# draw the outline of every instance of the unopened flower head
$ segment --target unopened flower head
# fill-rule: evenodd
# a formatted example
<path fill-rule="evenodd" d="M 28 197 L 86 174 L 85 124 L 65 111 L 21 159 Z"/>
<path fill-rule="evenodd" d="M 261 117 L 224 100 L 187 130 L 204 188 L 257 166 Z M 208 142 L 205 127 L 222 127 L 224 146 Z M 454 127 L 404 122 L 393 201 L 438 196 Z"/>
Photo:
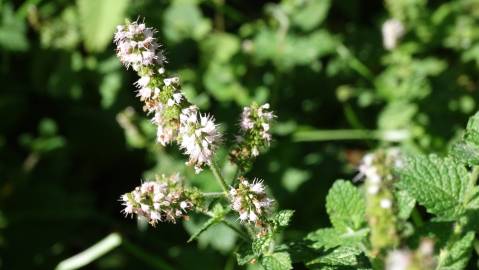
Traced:
<path fill-rule="evenodd" d="M 114 41 L 117 47 L 117 54 L 121 61 L 127 68 L 131 66 L 134 70 L 138 71 L 141 67 L 148 66 L 146 67 L 161 66 L 165 60 L 162 52 L 159 48 L 160 46 L 157 42 L 154 36 L 156 30 L 146 27 L 144 23 L 140 23 L 137 21 L 117 26 L 117 30 L 114 37 Z"/>
<path fill-rule="evenodd" d="M 178 133 L 180 125 L 180 121 L 181 109 L 183 106 L 182 101 L 184 101 L 184 97 L 181 92 L 171 91 L 173 92 L 168 93 L 168 91 L 173 89 L 165 89 L 161 94 L 159 101 L 156 105 L 154 115 L 152 121 L 157 127 L 157 142 L 164 146 L 176 140 Z"/>
<path fill-rule="evenodd" d="M 158 104 L 157 109 L 152 120 L 152 121 L 157 127 L 157 142 L 164 146 L 170 143 L 176 139 L 179 127 L 179 123 L 175 119 L 167 118 L 167 114 L 165 113 L 166 107 L 162 104 Z"/>
<path fill-rule="evenodd" d="M 140 186 L 136 187 L 132 192 L 122 195 L 121 199 L 125 207 L 122 211 L 127 215 L 135 215 L 145 218 L 150 224 L 155 225 L 159 222 L 169 222 L 176 223 L 176 219 L 183 217 L 193 205 L 192 203 L 186 194 L 181 182 L 178 174 L 167 177 L 163 175 L 154 181 L 145 182 Z"/>
<path fill-rule="evenodd" d="M 267 103 L 260 106 L 254 104 L 248 107 L 244 107 L 241 115 L 240 124 L 241 129 L 244 134 L 251 133 L 257 135 L 258 139 L 262 141 L 262 144 L 269 144 L 271 140 L 270 127 L 272 121 L 275 116 L 270 110 L 270 105 Z"/>
<path fill-rule="evenodd" d="M 261 227 L 271 209 L 273 204 L 273 200 L 267 197 L 264 185 L 262 180 L 256 179 L 251 183 L 246 178 L 240 178 L 240 182 L 236 188 L 231 188 L 229 193 L 232 204 L 232 209 L 239 213 L 239 219 L 244 222 L 254 223 L 256 226 Z"/>
<path fill-rule="evenodd" d="M 270 110 L 270 105 L 267 103 L 262 105 L 252 104 L 251 106 L 245 107 L 243 109 L 240 120 L 240 135 L 237 136 L 238 146 L 234 149 L 230 155 L 231 159 L 243 167 L 247 167 L 251 159 L 257 157 L 262 149 L 266 148 L 270 143 L 272 139 L 270 131 L 271 124 L 275 116 Z"/>
<path fill-rule="evenodd" d="M 388 19 L 388 20 L 384 22 L 382 26 L 383 44 L 386 49 L 390 50 L 394 49 L 397 45 L 399 41 L 405 33 L 405 29 L 403 25 L 399 20 L 395 19 Z"/>
<path fill-rule="evenodd" d="M 367 192 L 372 195 L 379 193 L 380 188 L 384 181 L 389 181 L 393 179 L 392 170 L 393 168 L 397 168 L 402 166 L 403 160 L 400 153 L 398 149 L 394 148 L 386 150 L 380 150 L 374 153 L 366 154 L 363 158 L 361 163 L 358 168 L 359 172 L 358 176 L 355 178 L 366 178 L 367 188 Z"/>
<path fill-rule="evenodd" d="M 221 139 L 221 135 L 213 117 L 208 115 L 202 115 L 198 112 L 198 108 L 193 105 L 182 110 L 180 117 L 179 137 L 180 149 L 184 150 L 185 154 L 189 155 L 189 160 L 186 164 L 194 166 L 196 173 L 201 171 L 203 166 L 211 164 L 212 158 L 218 147 L 218 144 Z"/>

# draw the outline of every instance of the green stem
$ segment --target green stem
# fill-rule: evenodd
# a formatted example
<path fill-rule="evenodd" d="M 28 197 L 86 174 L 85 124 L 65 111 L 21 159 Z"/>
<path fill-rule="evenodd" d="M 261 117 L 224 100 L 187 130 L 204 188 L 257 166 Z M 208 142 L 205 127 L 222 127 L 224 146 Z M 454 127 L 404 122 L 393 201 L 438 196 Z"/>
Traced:
<path fill-rule="evenodd" d="M 209 166 L 213 174 L 220 185 L 222 187 L 223 191 L 225 194 L 226 196 L 228 193 L 228 187 L 224 179 L 219 170 L 219 169 L 214 161 L 212 161 Z"/>
<path fill-rule="evenodd" d="M 393 142 L 402 141 L 408 139 L 411 135 L 408 130 L 373 130 L 351 129 L 337 129 L 335 130 L 320 130 L 298 131 L 293 134 L 293 141 L 297 142 L 320 141 L 350 140 L 378 140 L 389 141 Z"/>
<path fill-rule="evenodd" d="M 81 268 L 96 260 L 112 250 L 116 248 L 121 245 L 124 240 L 118 233 L 112 233 L 87 249 L 59 263 L 55 269 L 58 270 L 72 270 Z"/>
<path fill-rule="evenodd" d="M 203 198 L 204 197 L 213 198 L 223 197 L 225 196 L 224 192 L 204 192 L 206 193 L 202 193 Z"/>
<path fill-rule="evenodd" d="M 231 223 L 230 221 L 223 219 L 222 222 L 224 224 L 228 227 L 236 232 L 242 238 L 247 241 L 250 241 L 250 238 L 242 231 L 238 228 L 232 224 Z"/>
<path fill-rule="evenodd" d="M 367 79 L 371 82 L 374 83 L 374 77 L 371 72 L 366 65 L 363 64 L 358 58 L 353 55 L 347 47 L 342 44 L 340 44 L 337 49 L 338 54 L 342 57 L 348 59 L 349 59 L 349 63 L 351 68 Z"/>

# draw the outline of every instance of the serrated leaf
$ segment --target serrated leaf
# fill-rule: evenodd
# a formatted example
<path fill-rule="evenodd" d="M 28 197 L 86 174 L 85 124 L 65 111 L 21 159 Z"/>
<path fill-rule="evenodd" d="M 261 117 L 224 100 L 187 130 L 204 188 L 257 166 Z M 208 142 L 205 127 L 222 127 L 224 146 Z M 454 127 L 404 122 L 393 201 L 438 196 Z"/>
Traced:
<path fill-rule="evenodd" d="M 83 35 L 85 46 L 90 52 L 98 52 L 103 50 L 112 40 L 116 25 L 122 22 L 124 18 L 125 12 L 129 2 L 129 0 L 104 0 L 100 1 L 94 0 L 77 0 L 77 4 L 79 12 L 80 26 Z"/>
<path fill-rule="evenodd" d="M 263 257 L 261 262 L 263 267 L 267 270 L 286 270 L 293 269 L 292 266 L 291 258 L 287 252 L 277 252 L 270 255 L 266 255 Z"/>
<path fill-rule="evenodd" d="M 252 250 L 255 255 L 259 256 L 269 249 L 272 239 L 268 236 L 264 236 L 262 237 L 255 238 L 252 244 Z"/>
<path fill-rule="evenodd" d="M 452 145 L 450 153 L 457 159 L 466 164 L 471 165 L 478 165 L 479 163 L 479 146 L 469 142 L 461 140 L 461 141 L 457 142 Z"/>
<path fill-rule="evenodd" d="M 335 266 L 354 266 L 359 264 L 358 254 L 359 255 L 361 254 L 361 250 L 357 248 L 349 247 L 340 247 L 333 250 L 327 254 L 320 257 L 307 263 L 307 265 Z"/>
<path fill-rule="evenodd" d="M 469 119 L 464 136 L 460 141 L 452 145 L 450 153 L 456 158 L 462 162 L 469 165 L 479 165 L 479 112 L 473 116 Z"/>
<path fill-rule="evenodd" d="M 244 265 L 250 263 L 259 257 L 255 254 L 254 253 L 251 248 L 251 244 L 247 243 L 243 243 L 235 253 L 238 265 Z"/>
<path fill-rule="evenodd" d="M 359 244 L 368 235 L 369 229 L 362 229 L 357 231 L 353 231 L 342 233 L 332 228 L 326 228 L 324 229 L 320 229 L 316 231 L 309 234 L 305 239 L 312 241 L 311 247 L 315 249 L 319 249 L 323 248 L 327 250 L 339 246 L 355 246 Z"/>
<path fill-rule="evenodd" d="M 452 270 L 463 269 L 466 267 L 470 257 L 475 234 L 474 232 L 470 231 L 457 241 L 450 246 L 440 252 L 438 265 L 436 269 L 447 270 Z"/>
<path fill-rule="evenodd" d="M 288 226 L 292 217 L 294 213 L 294 210 L 281 210 L 273 217 L 273 221 L 277 223 L 279 226 L 284 227 Z"/>
<path fill-rule="evenodd" d="M 411 213 L 414 208 L 416 201 L 411 195 L 409 195 L 407 191 L 403 190 L 400 190 L 395 193 L 395 195 L 398 211 L 397 216 L 401 219 L 406 220 L 410 217 Z"/>
<path fill-rule="evenodd" d="M 426 207 L 427 211 L 438 216 L 444 220 L 452 220 L 458 217 L 464 213 L 469 194 L 468 193 L 468 187 L 469 175 L 465 167 L 448 158 L 442 158 L 432 155 L 428 156 L 419 155 L 407 158 L 405 164 L 399 171 L 400 181 L 397 183 L 399 188 L 405 190 L 416 199 L 418 203 Z"/>
<path fill-rule="evenodd" d="M 337 231 L 345 232 L 359 229 L 365 221 L 365 203 L 364 198 L 360 191 L 349 182 L 342 180 L 340 180 L 335 182 L 332 188 L 330 189 L 326 199 L 326 208 L 332 224 Z"/>

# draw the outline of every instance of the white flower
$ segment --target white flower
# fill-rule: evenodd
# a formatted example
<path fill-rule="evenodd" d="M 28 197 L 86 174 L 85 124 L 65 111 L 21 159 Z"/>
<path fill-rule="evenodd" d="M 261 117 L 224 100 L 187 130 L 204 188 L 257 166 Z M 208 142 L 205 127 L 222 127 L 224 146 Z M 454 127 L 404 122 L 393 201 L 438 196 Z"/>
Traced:
<path fill-rule="evenodd" d="M 167 78 L 163 80 L 164 84 L 167 86 L 174 84 L 174 85 L 178 85 L 180 82 L 179 78 L 177 77 L 170 77 L 172 78 Z"/>
<path fill-rule="evenodd" d="M 168 99 L 167 104 L 169 106 L 179 105 L 182 99 L 183 99 L 183 95 L 182 94 L 178 92 L 179 93 L 174 93 L 170 99 Z"/>
<path fill-rule="evenodd" d="M 260 194 L 264 192 L 264 188 L 263 181 L 258 179 L 256 179 L 253 182 L 252 186 L 251 184 L 251 191 L 253 191 L 255 193 Z"/>
<path fill-rule="evenodd" d="M 117 47 L 117 55 L 121 61 L 127 68 L 131 66 L 138 71 L 141 66 L 162 65 L 164 61 L 164 57 L 162 53 L 159 49 L 159 45 L 154 37 L 155 31 L 151 28 L 147 28 L 144 23 L 133 22 L 126 25 L 117 26 L 117 30 L 114 37 L 114 41 Z"/>
<path fill-rule="evenodd" d="M 385 269 L 388 270 L 407 270 L 411 264 L 412 262 L 412 254 L 410 251 L 406 250 L 395 250 L 391 252 L 387 256 Z"/>
<path fill-rule="evenodd" d="M 164 120 L 163 116 L 164 112 L 164 107 L 162 104 L 158 104 L 156 108 L 155 114 L 152 120 L 152 121 L 157 127 L 157 142 L 164 146 L 176 139 L 177 132 L 177 128 L 173 125 Z"/>
<path fill-rule="evenodd" d="M 160 180 L 144 182 L 141 186 L 135 188 L 133 192 L 125 194 L 121 197 L 124 207 L 123 212 L 126 214 L 135 214 L 144 217 L 154 226 L 159 221 L 167 221 L 175 223 L 177 218 L 182 216 L 193 205 L 184 195 L 182 186 L 177 179 L 177 175 L 173 175 L 169 177 L 163 175 Z"/>
<path fill-rule="evenodd" d="M 135 84 L 138 88 L 142 88 L 146 87 L 149 83 L 151 79 L 150 76 L 141 76 L 139 80 L 135 82 Z"/>
<path fill-rule="evenodd" d="M 214 122 L 214 118 L 208 115 L 200 115 L 196 106 L 193 105 L 182 110 L 180 117 L 179 137 L 180 139 L 180 149 L 184 150 L 185 154 L 189 155 L 189 161 L 186 163 L 194 166 L 196 174 L 202 170 L 202 166 L 206 164 L 210 164 L 213 156 L 218 146 L 219 141 L 221 137 L 216 125 Z"/>
<path fill-rule="evenodd" d="M 236 136 L 239 147 L 235 152 L 234 158 L 240 161 L 243 160 L 258 156 L 260 149 L 268 147 L 272 139 L 270 131 L 271 123 L 275 116 L 269 109 L 270 107 L 268 103 L 259 106 L 255 104 L 243 108 L 239 123 L 241 133 L 240 136 Z M 245 155 L 244 149 L 248 150 Z"/>
<path fill-rule="evenodd" d="M 395 19 L 388 19 L 388 20 L 384 22 L 382 26 L 383 44 L 386 49 L 390 50 L 394 49 L 397 45 L 398 42 L 402 37 L 405 33 L 405 29 L 403 25 L 399 20 Z"/>
<path fill-rule="evenodd" d="M 147 99 L 151 98 L 151 96 L 153 92 L 151 88 L 147 87 L 143 87 L 138 90 L 138 92 L 137 96 L 139 96 L 141 101 L 147 100 Z"/>
<path fill-rule="evenodd" d="M 380 200 L 380 207 L 386 209 L 387 209 L 391 208 L 392 204 L 392 201 L 389 199 L 384 199 L 386 198 Z"/>
<path fill-rule="evenodd" d="M 372 195 L 374 195 L 378 193 L 380 188 L 380 186 L 378 185 L 371 185 L 367 188 L 367 192 Z"/>
<path fill-rule="evenodd" d="M 267 197 L 263 183 L 261 179 L 256 179 L 251 183 L 242 178 L 237 188 L 231 188 L 229 192 L 232 204 L 231 206 L 234 211 L 238 212 L 239 218 L 242 222 L 251 222 L 258 226 L 261 226 L 261 222 L 272 206 L 273 200 Z"/>

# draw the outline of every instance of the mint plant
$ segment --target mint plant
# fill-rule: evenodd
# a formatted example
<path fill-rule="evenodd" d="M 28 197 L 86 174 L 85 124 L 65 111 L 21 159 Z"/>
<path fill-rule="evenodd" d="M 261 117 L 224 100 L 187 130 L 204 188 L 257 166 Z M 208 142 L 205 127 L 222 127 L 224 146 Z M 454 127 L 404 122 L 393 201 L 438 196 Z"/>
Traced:
<path fill-rule="evenodd" d="M 162 175 L 151 181 L 147 181 L 121 197 L 126 215 L 136 216 L 155 226 L 162 222 L 176 222 L 195 212 L 210 217 L 188 240 L 194 240 L 217 223 L 224 223 L 244 240 L 236 252 L 238 265 L 258 264 L 268 270 L 285 270 L 293 268 L 293 263 L 304 263 L 309 269 L 386 269 L 390 270 L 439 269 L 464 269 L 468 264 L 475 237 L 475 222 L 479 213 L 479 187 L 475 184 L 479 173 L 479 119 L 479 113 L 470 119 L 463 138 L 452 146 L 450 152 L 443 156 L 404 152 L 397 148 L 379 149 L 363 156 L 355 181 L 337 180 L 331 188 L 326 199 L 326 209 L 332 226 L 311 232 L 300 242 L 281 242 L 281 233 L 288 225 L 293 215 L 293 210 L 277 210 L 263 180 L 246 176 L 255 158 L 268 147 L 271 141 L 270 127 L 275 117 L 268 104 L 254 104 L 244 108 L 239 121 L 240 130 L 235 143 L 231 144 L 230 161 L 237 169 L 232 179 L 227 179 L 215 160 L 215 155 L 221 144 L 227 144 L 214 117 L 200 112 L 183 94 L 179 77 L 168 77 L 165 67 L 166 59 L 154 35 L 156 31 L 137 21 L 118 26 L 115 36 L 118 57 L 127 68 L 131 67 L 141 77 L 136 83 L 138 96 L 146 113 L 153 116 L 151 121 L 157 128 L 157 142 L 164 146 L 175 142 L 188 158 L 186 165 L 193 166 L 196 175 L 208 166 L 223 192 L 208 193 L 190 185 L 177 174 L 169 176 Z M 383 27 L 385 47 L 392 50 L 405 31 L 398 21 L 388 21 Z"/>
<path fill-rule="evenodd" d="M 478 204 L 478 187 L 476 183 L 479 173 L 477 159 L 479 112 L 469 119 L 463 138 L 453 144 L 450 151 L 445 156 L 418 154 L 419 153 L 400 154 L 397 149 L 379 150 L 364 157 L 359 169 L 359 178 L 365 179 L 358 187 L 345 180 L 337 180 L 330 190 L 326 199 L 326 206 L 333 228 L 322 228 L 310 233 L 306 238 L 311 248 L 316 251 L 315 258 L 305 262 L 312 269 L 341 269 L 346 266 L 352 269 L 465 269 L 469 262 L 477 228 Z M 431 217 L 424 221 L 421 216 Z M 421 215 L 419 211 L 428 212 Z"/>
<path fill-rule="evenodd" d="M 186 218 L 190 210 L 210 217 L 188 241 L 196 239 L 202 232 L 219 223 L 224 223 L 245 240 L 244 246 L 247 255 L 238 252 L 238 263 L 243 264 L 258 261 L 267 269 L 292 269 L 291 259 L 287 252 L 275 252 L 279 244 L 276 238 L 283 227 L 287 226 L 292 215 L 292 211 L 275 211 L 274 200 L 268 197 L 263 180 L 258 179 L 248 180 L 245 175 L 251 167 L 254 159 L 269 146 L 271 139 L 270 126 L 274 116 L 268 104 L 259 105 L 255 104 L 244 108 L 239 121 L 240 130 L 230 154 L 230 160 L 238 169 L 233 179 L 225 179 L 222 172 L 215 162 L 215 155 L 219 145 L 224 141 L 213 116 L 200 113 L 198 107 L 190 103 L 182 93 L 179 77 L 167 77 L 165 66 L 166 60 L 154 35 L 156 31 L 143 23 L 136 21 L 117 26 L 114 39 L 117 49 L 117 56 L 127 69 L 131 67 L 141 77 L 136 83 L 137 95 L 144 104 L 143 108 L 149 114 L 153 115 L 151 122 L 157 126 L 157 142 L 164 146 L 175 142 L 188 158 L 186 165 L 192 166 L 196 174 L 200 173 L 205 167 L 209 167 L 223 192 L 206 193 L 194 187 L 187 186 L 178 174 L 168 176 L 162 175 L 151 181 L 147 181 L 121 197 L 124 207 L 123 214 L 135 216 L 155 226 L 160 222 L 170 222 L 175 223 L 182 218 Z M 230 223 L 229 216 L 236 216 L 237 224 Z"/>

